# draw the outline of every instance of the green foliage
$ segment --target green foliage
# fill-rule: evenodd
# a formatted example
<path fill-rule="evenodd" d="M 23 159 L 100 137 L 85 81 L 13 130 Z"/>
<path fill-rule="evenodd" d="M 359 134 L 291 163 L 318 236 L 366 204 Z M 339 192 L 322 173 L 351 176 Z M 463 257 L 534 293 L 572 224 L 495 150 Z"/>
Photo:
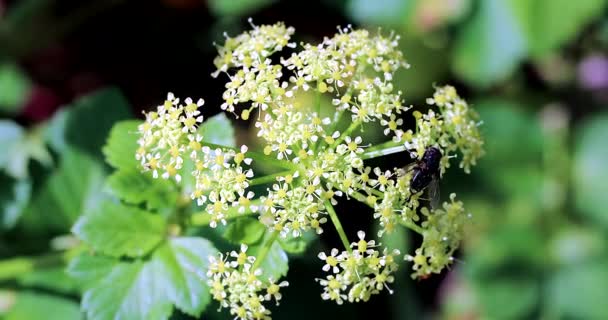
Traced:
<path fill-rule="evenodd" d="M 580 212 L 593 221 L 601 225 L 605 228 L 608 227 L 608 216 L 603 200 L 605 195 L 608 194 L 608 168 L 606 165 L 608 162 L 608 148 L 606 148 L 606 141 L 608 141 L 608 117 L 604 115 L 588 121 L 582 126 L 576 138 L 576 149 L 574 153 L 572 177 L 575 189 L 575 203 Z"/>
<path fill-rule="evenodd" d="M 17 222 L 23 211 L 27 207 L 30 196 L 32 186 L 30 180 L 17 180 L 0 173 L 0 230 L 12 228 Z"/>
<path fill-rule="evenodd" d="M 23 223 L 28 229 L 37 230 L 46 230 L 67 231 L 81 214 L 97 207 L 104 196 L 101 192 L 105 176 L 105 171 L 101 163 L 82 152 L 75 149 L 69 149 L 63 154 L 58 167 L 37 189 L 23 215 Z"/>
<path fill-rule="evenodd" d="M 407 20 L 408 13 L 411 13 L 412 7 L 415 6 L 417 1 L 405 0 L 407 1 L 397 0 L 381 0 L 377 1 L 355 0 L 348 1 L 347 11 L 353 19 L 364 22 L 389 26 L 395 26 L 404 25 Z"/>
<path fill-rule="evenodd" d="M 135 205 L 145 203 L 148 209 L 170 208 L 175 206 L 178 196 L 173 184 L 169 180 L 153 179 L 150 175 L 134 169 L 119 169 L 109 176 L 107 180 L 107 184 L 116 196 L 127 203 Z"/>
<path fill-rule="evenodd" d="M 266 279 L 271 278 L 276 281 L 287 274 L 289 268 L 288 261 L 288 257 L 286 253 L 278 242 L 274 240 L 267 255 L 263 261 L 259 265 L 263 272 L 259 279 Z M 270 235 L 267 231 L 263 239 L 256 245 L 250 247 L 248 251 L 248 255 L 252 255 L 257 256 L 257 255 L 267 242 L 270 237 Z"/>
<path fill-rule="evenodd" d="M 5 113 L 17 113 L 26 101 L 31 89 L 31 84 L 29 80 L 22 70 L 18 66 L 13 63 L 4 62 L 0 62 L 0 112 Z"/>
<path fill-rule="evenodd" d="M 209 3 L 209 7 L 212 13 L 217 16 L 221 17 L 225 16 L 229 17 L 234 16 L 244 16 L 251 13 L 272 3 L 275 0 L 210 0 Z"/>
<path fill-rule="evenodd" d="M 78 237 L 95 250 L 107 255 L 118 257 L 125 255 L 131 257 L 141 257 L 157 246 L 165 236 L 165 225 L 162 217 L 139 209 L 109 202 L 103 202 L 100 207 L 81 216 L 72 229 Z"/>
<path fill-rule="evenodd" d="M 152 253 L 149 259 L 129 262 L 90 256 L 77 257 L 70 266 L 69 274 L 85 283 L 87 288 L 83 296 L 82 306 L 90 319 L 166 319 L 171 313 L 174 305 L 183 312 L 195 316 L 199 315 L 210 301 L 209 290 L 206 284 L 203 270 L 207 268 L 208 256 L 216 254 L 213 245 L 205 239 L 184 237 L 170 239 L 166 241 Z"/>
<path fill-rule="evenodd" d="M 294 237 L 288 234 L 286 238 L 279 238 L 278 241 L 282 249 L 288 253 L 297 255 L 299 254 L 303 254 L 306 250 L 310 244 L 312 242 L 317 239 L 317 235 L 313 231 L 309 231 L 304 233 L 298 237 Z"/>
<path fill-rule="evenodd" d="M 134 155 L 137 148 L 137 129 L 141 121 L 133 120 L 117 122 L 112 128 L 105 144 L 102 150 L 108 164 L 118 169 L 134 170 L 138 168 L 139 164 L 135 158 Z"/>
<path fill-rule="evenodd" d="M 233 222 L 228 225 L 223 235 L 225 239 L 235 244 L 243 243 L 248 245 L 256 243 L 261 239 L 265 232 L 267 228 L 261 223 L 257 219 L 248 217 L 243 217 L 234 220 Z"/>
<path fill-rule="evenodd" d="M 203 136 L 205 142 L 212 143 L 225 146 L 236 147 L 235 132 L 230 121 L 223 112 L 212 117 L 205 120 L 198 130 L 198 133 Z"/>
<path fill-rule="evenodd" d="M 0 120 L 0 149 L 5 150 L 0 156 L 0 168 L 9 175 L 17 179 L 24 179 L 28 177 L 28 166 L 30 158 L 36 160 L 46 166 L 48 166 L 53 162 L 45 147 L 39 130 L 35 129 L 27 132 L 15 122 L 8 120 Z"/>
<path fill-rule="evenodd" d="M 606 261 L 598 261 L 596 262 L 563 268 L 553 275 L 547 289 L 548 291 L 548 299 L 547 304 L 550 314 L 558 318 L 603 319 L 608 318 L 608 310 L 605 305 L 608 298 L 608 293 L 605 286 L 608 282 L 608 265 Z"/>
<path fill-rule="evenodd" d="M 67 143 L 80 149 L 97 158 L 102 159 L 101 148 L 104 144 L 113 125 L 117 122 L 131 117 L 129 104 L 121 93 L 116 89 L 109 88 L 101 90 L 89 95 L 82 97 L 69 106 L 70 111 L 65 122 L 65 136 Z"/>
<path fill-rule="evenodd" d="M 73 320 L 82 319 L 77 303 L 66 299 L 46 294 L 37 293 L 26 291 L 21 291 L 14 293 L 10 293 L 12 299 L 15 299 L 14 304 L 2 318 L 6 320 L 41 319 L 54 320 Z M 2 293 L 0 290 L 0 301 L 3 301 Z"/>
<path fill-rule="evenodd" d="M 493 0 L 481 1 L 479 10 L 476 14 L 463 28 L 457 40 L 453 62 L 456 73 L 468 82 L 480 87 L 484 87 L 504 78 L 512 72 L 526 53 L 526 40 L 522 32 L 522 26 L 518 24 L 517 19 L 514 15 L 513 6 L 526 0 L 507 1 Z"/>

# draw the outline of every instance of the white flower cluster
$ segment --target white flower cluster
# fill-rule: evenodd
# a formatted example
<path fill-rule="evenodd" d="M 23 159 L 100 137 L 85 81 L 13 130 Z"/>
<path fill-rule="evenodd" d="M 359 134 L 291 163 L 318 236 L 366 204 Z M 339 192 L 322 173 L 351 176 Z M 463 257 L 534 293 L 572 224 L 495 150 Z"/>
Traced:
<path fill-rule="evenodd" d="M 450 154 L 459 150 L 463 157 L 459 165 L 469 174 L 471 166 L 476 164 L 476 160 L 483 155 L 483 142 L 478 128 L 480 124 L 477 113 L 469 107 L 465 100 L 459 97 L 454 87 L 450 86 L 438 87 L 432 98 L 427 99 L 427 104 L 436 105 L 439 109 L 439 114 L 430 109 L 425 115 L 414 111 L 417 122 L 417 132 L 413 135 L 411 131 L 407 131 L 407 137 L 404 142 L 408 149 L 416 150 L 417 155 L 421 156 L 428 146 L 440 146 L 443 150 L 443 158 L 441 162 L 441 175 L 449 166 L 449 160 Z"/>
<path fill-rule="evenodd" d="M 242 146 L 239 151 L 203 146 L 203 136 L 197 133 L 197 127 L 204 120 L 198 109 L 205 103 L 201 98 L 196 104 L 189 98 L 185 99 L 183 106 L 173 94 L 169 93 L 163 105 L 158 106 L 157 110 L 146 114 L 146 120 L 138 128 L 140 136 L 138 140 L 139 147 L 136 156 L 145 170 L 151 170 L 154 178 L 158 177 L 160 171 L 163 179 L 174 177 L 178 183 L 182 180 L 184 160 L 192 161 L 194 169 L 187 173 L 194 179 L 194 187 L 190 195 L 192 199 L 197 201 L 197 205 L 205 205 L 205 209 L 211 216 L 211 226 L 215 227 L 218 222 L 225 223 L 225 212 L 232 207 L 238 207 L 243 210 L 254 210 L 258 208 L 249 205 L 254 195 L 252 191 L 246 191 L 249 186 L 249 181 L 253 176 L 253 170 L 242 168 L 250 165 L 252 160 L 246 156 L 247 146 Z"/>
<path fill-rule="evenodd" d="M 233 251 L 225 255 L 213 256 L 209 257 L 209 267 L 207 272 L 208 282 L 211 292 L 213 298 L 219 302 L 221 308 L 229 308 L 231 314 L 237 319 L 249 320 L 250 319 L 270 319 L 271 312 L 264 304 L 264 303 L 275 299 L 277 306 L 282 297 L 279 288 L 288 286 L 288 282 L 284 281 L 277 283 L 271 279 L 261 279 L 262 270 L 253 268 L 256 258 L 253 256 L 247 256 L 247 246 L 242 244 L 240 252 Z M 227 260 L 233 258 L 230 262 Z"/>
<path fill-rule="evenodd" d="M 443 203 L 443 208 L 431 211 L 426 208 L 422 208 L 421 211 L 424 216 L 425 220 L 421 225 L 424 229 L 423 238 L 423 242 L 419 248 L 415 250 L 415 255 L 406 255 L 405 259 L 414 263 L 413 268 L 414 272 L 412 278 L 425 277 L 433 273 L 440 273 L 443 269 L 454 261 L 453 255 L 454 251 L 458 248 L 462 239 L 464 225 L 471 218 L 471 214 L 466 214 L 462 202 L 455 200 L 456 195 L 452 193 L 450 196 L 450 202 Z"/>
<path fill-rule="evenodd" d="M 325 263 L 322 270 L 331 273 L 324 279 L 317 279 L 323 288 L 322 298 L 341 304 L 345 301 L 353 302 L 368 301 L 372 295 L 377 294 L 386 288 L 391 294 L 392 292 L 388 285 L 394 282 L 394 273 L 399 268 L 395 258 L 401 253 L 397 250 L 389 251 L 385 248 L 382 254 L 376 249 L 379 245 L 374 240 L 366 241 L 364 231 L 358 231 L 359 241 L 351 244 L 352 250 L 339 252 L 337 248 L 332 249 L 329 256 L 322 252 L 318 255 Z"/>

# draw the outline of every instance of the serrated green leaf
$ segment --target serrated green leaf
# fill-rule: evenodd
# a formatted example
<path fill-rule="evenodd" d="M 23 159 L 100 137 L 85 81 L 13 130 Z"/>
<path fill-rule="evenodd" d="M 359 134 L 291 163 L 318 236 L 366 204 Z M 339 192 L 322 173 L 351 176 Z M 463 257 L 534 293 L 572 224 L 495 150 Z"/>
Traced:
<path fill-rule="evenodd" d="M 527 53 L 526 39 L 522 22 L 517 14 L 520 6 L 525 5 L 525 0 L 488 0 L 479 2 L 479 8 L 475 15 L 463 28 L 457 39 L 453 62 L 454 71 L 461 77 L 468 82 L 479 87 L 486 87 L 503 79 L 511 73 Z"/>
<path fill-rule="evenodd" d="M 234 147 L 236 146 L 235 133 L 234 129 L 230 121 L 223 112 L 210 118 L 205 119 L 205 120 L 197 131 L 203 136 L 203 141 L 220 145 Z"/>
<path fill-rule="evenodd" d="M 99 255 L 80 254 L 71 260 L 66 270 L 68 275 L 79 283 L 81 288 L 89 288 L 95 285 L 110 273 L 116 262 L 113 258 Z"/>
<path fill-rule="evenodd" d="M 160 179 L 154 179 L 149 174 L 134 170 L 124 169 L 119 169 L 109 176 L 107 180 L 108 185 L 115 195 L 127 203 L 136 204 L 146 203 L 147 208 L 151 209 L 168 208 L 173 208 L 177 200 L 178 194 L 171 181 Z"/>
<path fill-rule="evenodd" d="M 262 237 L 267 229 L 268 228 L 258 221 L 260 220 L 249 217 L 241 217 L 230 222 L 227 227 L 223 235 L 225 239 L 233 243 L 238 244 L 242 243 L 248 245 L 253 244 L 259 241 Z"/>
<path fill-rule="evenodd" d="M 102 159 L 101 148 L 104 144 L 112 127 L 116 122 L 127 119 L 131 117 L 129 104 L 119 90 L 114 88 L 107 88 L 92 93 L 77 100 L 69 106 L 70 110 L 66 121 L 65 134 L 67 143 L 80 149 L 97 158 Z"/>
<path fill-rule="evenodd" d="M 80 217 L 71 230 L 83 241 L 99 252 L 116 257 L 125 255 L 131 257 L 139 257 L 145 255 L 162 241 L 165 235 L 165 223 L 161 216 L 152 214 L 134 207 L 108 202 L 104 202 L 101 207 Z"/>
<path fill-rule="evenodd" d="M 50 230 L 58 232 L 67 232 L 81 213 L 97 207 L 104 195 L 101 191 L 103 187 L 105 172 L 103 165 L 86 154 L 69 147 L 64 153 L 58 168 L 53 172 L 33 194 L 32 198 L 22 217 L 23 224 L 27 229 L 36 230 Z"/>
<path fill-rule="evenodd" d="M 165 286 L 169 299 L 182 311 L 193 316 L 199 316 L 211 300 L 208 287 L 206 283 L 205 272 L 208 267 L 208 256 L 216 254 L 216 250 L 210 242 L 201 238 L 176 238 L 169 241 L 168 245 L 161 247 L 155 254 L 153 260 L 159 260 L 163 265 Z"/>
<path fill-rule="evenodd" d="M 3 319 L 8 320 L 21 320 L 34 319 L 57 320 L 71 320 L 84 319 L 76 302 L 59 297 L 45 294 L 24 291 L 16 293 L 14 305 L 10 309 Z"/>
<path fill-rule="evenodd" d="M 103 272 L 99 272 L 95 262 L 100 258 L 82 256 L 70 264 L 69 270 L 70 274 L 89 283 L 89 289 L 84 293 L 82 306 L 90 319 L 168 319 L 174 305 L 182 311 L 193 316 L 199 317 L 211 299 L 206 282 L 205 271 L 208 267 L 208 256 L 217 254 L 216 250 L 210 242 L 201 238 L 184 237 L 171 239 L 156 250 L 147 261 L 138 261 L 127 263 L 103 257 L 102 264 Z M 112 261 L 111 270 L 107 271 L 107 260 Z"/>
<path fill-rule="evenodd" d="M 262 270 L 262 275 L 259 277 L 264 280 L 271 278 L 276 281 L 282 277 L 287 275 L 288 269 L 288 257 L 286 253 L 282 248 L 279 242 L 275 240 L 266 256 L 259 266 Z M 267 232 L 262 241 L 258 244 L 249 248 L 248 255 L 252 255 L 257 256 L 259 252 L 266 244 L 270 236 Z"/>
<path fill-rule="evenodd" d="M 604 199 L 608 193 L 608 165 L 608 149 L 605 142 L 608 141 L 608 115 L 602 115 L 585 122 L 581 126 L 575 141 L 576 148 L 574 153 L 572 177 L 574 187 L 575 203 L 578 210 L 587 217 L 605 227 L 608 227 L 608 213 Z"/>
<path fill-rule="evenodd" d="M 605 260 L 593 263 L 584 263 L 567 267 L 561 269 L 552 276 L 548 286 L 547 305 L 557 319 L 604 319 L 608 318 L 608 309 L 605 304 L 608 299 L 608 291 L 605 290 L 608 283 L 608 264 Z"/>
<path fill-rule="evenodd" d="M 17 222 L 25 208 L 30 198 L 32 186 L 30 180 L 16 180 L 1 173 L 0 174 L 0 229 L 11 229 Z"/>
<path fill-rule="evenodd" d="M 14 63 L 0 63 L 0 111 L 8 113 L 17 113 L 23 106 L 30 93 L 31 87 L 31 83 L 23 71 Z"/>
<path fill-rule="evenodd" d="M 316 239 L 317 239 L 317 235 L 312 231 L 304 232 L 304 233 L 298 237 L 294 237 L 290 234 L 285 238 L 279 237 L 278 240 L 283 250 L 284 250 L 288 253 L 297 255 L 305 252 L 309 244 Z"/>
<path fill-rule="evenodd" d="M 139 163 L 135 158 L 135 154 L 138 147 L 137 143 L 138 135 L 138 127 L 141 121 L 137 120 L 128 120 L 116 123 L 112 128 L 103 150 L 107 162 L 116 169 L 127 169 L 127 170 L 139 168 Z"/>
<path fill-rule="evenodd" d="M 86 312 L 87 318 L 98 320 L 131 319 L 147 319 L 152 320 L 168 318 L 172 311 L 172 305 L 167 296 L 164 278 L 166 276 L 163 272 L 161 264 L 154 262 L 145 263 L 141 261 L 130 263 L 116 263 L 109 274 L 99 282 L 84 293 L 82 300 L 82 307 Z"/>

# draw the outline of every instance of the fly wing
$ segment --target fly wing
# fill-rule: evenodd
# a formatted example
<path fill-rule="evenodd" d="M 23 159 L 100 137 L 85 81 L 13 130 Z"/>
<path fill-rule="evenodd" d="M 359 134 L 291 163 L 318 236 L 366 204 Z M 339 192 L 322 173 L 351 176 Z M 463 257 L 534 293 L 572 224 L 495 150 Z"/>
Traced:
<path fill-rule="evenodd" d="M 439 179 L 437 175 L 433 175 L 433 177 L 427 188 L 427 193 L 430 200 L 430 204 L 432 209 L 436 209 L 439 208 L 440 202 L 440 196 Z"/>
<path fill-rule="evenodd" d="M 396 171 L 398 177 L 401 177 L 406 175 L 406 174 L 414 169 L 418 163 L 417 162 L 413 162 L 401 168 L 398 168 Z"/>

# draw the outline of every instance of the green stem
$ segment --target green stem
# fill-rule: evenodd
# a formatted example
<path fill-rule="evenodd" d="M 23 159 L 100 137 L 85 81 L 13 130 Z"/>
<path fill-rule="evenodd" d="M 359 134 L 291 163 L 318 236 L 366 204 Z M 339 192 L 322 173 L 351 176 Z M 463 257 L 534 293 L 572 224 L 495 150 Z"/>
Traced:
<path fill-rule="evenodd" d="M 357 128 L 361 123 L 361 121 L 354 121 L 356 122 L 352 122 L 349 126 L 331 146 L 332 148 L 338 145 Z"/>
<path fill-rule="evenodd" d="M 285 171 L 280 172 L 273 174 L 264 176 L 252 179 L 249 184 L 251 186 L 259 185 L 262 184 L 266 184 L 270 183 L 275 182 L 277 177 L 280 177 L 288 175 L 294 172 L 294 170 L 287 170 Z"/>
<path fill-rule="evenodd" d="M 424 230 L 419 226 L 411 222 L 401 220 L 400 223 L 401 225 L 406 227 L 416 232 L 421 235 L 425 234 L 424 233 Z"/>
<path fill-rule="evenodd" d="M 208 226 L 211 222 L 211 215 L 205 211 L 201 211 L 196 213 L 192 214 L 191 219 L 191 226 Z M 238 212 L 238 207 L 233 207 L 233 208 L 228 209 L 224 219 L 229 220 L 234 219 L 240 217 L 254 215 L 258 213 L 248 210 L 242 213 Z M 261 199 L 256 199 L 251 201 L 251 205 L 255 205 L 257 206 L 261 205 Z"/>
<path fill-rule="evenodd" d="M 275 230 L 269 237 L 264 245 L 258 253 L 256 257 L 256 260 L 253 265 L 252 270 L 256 270 L 267 256 L 274 242 L 277 238 L 280 232 L 279 230 Z"/>
<path fill-rule="evenodd" d="M 246 155 L 252 159 L 256 161 L 267 163 L 278 167 L 285 168 L 295 170 L 299 167 L 297 165 L 291 162 L 277 159 L 273 157 L 265 155 L 265 154 L 253 151 L 247 151 Z M 239 152 L 240 150 L 235 147 L 221 145 L 207 142 L 203 141 L 202 144 L 211 148 L 216 149 L 233 150 Z"/>
<path fill-rule="evenodd" d="M 346 250 L 352 253 L 352 249 L 349 242 L 344 230 L 338 217 L 330 201 L 326 199 L 325 204 L 325 206 L 330 216 L 332 223 L 333 223 Z"/>
<path fill-rule="evenodd" d="M 360 156 L 363 160 L 375 158 L 391 154 L 402 152 L 407 150 L 402 142 L 389 141 L 366 149 L 364 153 Z"/>
<path fill-rule="evenodd" d="M 320 116 L 321 106 L 321 92 L 317 90 L 316 97 L 315 106 L 315 110 L 317 114 L 318 117 L 322 117 Z"/>

